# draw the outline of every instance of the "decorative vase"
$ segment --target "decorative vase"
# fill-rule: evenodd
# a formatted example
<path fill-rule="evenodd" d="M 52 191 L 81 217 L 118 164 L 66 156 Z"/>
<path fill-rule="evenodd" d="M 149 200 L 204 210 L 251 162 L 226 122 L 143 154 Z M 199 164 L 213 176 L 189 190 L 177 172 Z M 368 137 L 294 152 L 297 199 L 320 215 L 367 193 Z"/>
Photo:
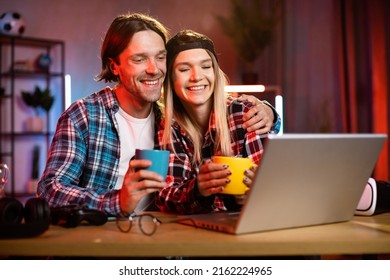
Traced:
<path fill-rule="evenodd" d="M 43 130 L 43 120 L 41 117 L 35 116 L 37 117 L 31 117 L 26 120 L 26 131 L 29 132 L 42 132 Z"/>
<path fill-rule="evenodd" d="M 37 192 L 38 185 L 39 179 L 29 179 L 27 187 L 27 192 L 30 194 L 36 194 Z"/>

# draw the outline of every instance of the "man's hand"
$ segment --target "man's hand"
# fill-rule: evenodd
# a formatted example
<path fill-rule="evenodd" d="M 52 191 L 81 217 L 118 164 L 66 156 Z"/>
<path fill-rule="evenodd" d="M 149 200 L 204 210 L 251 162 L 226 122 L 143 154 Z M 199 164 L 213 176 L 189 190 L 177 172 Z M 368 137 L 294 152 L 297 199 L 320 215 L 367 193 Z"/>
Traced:
<path fill-rule="evenodd" d="M 267 105 L 253 95 L 246 95 L 242 94 L 237 100 L 243 101 L 245 100 L 250 102 L 255 106 L 248 111 L 248 112 L 244 114 L 243 119 L 244 121 L 243 128 L 247 129 L 248 132 L 255 131 L 256 134 L 260 135 L 269 133 L 273 124 L 274 120 L 274 113 L 272 109 Z"/>
<path fill-rule="evenodd" d="M 144 169 L 148 167 L 152 164 L 149 160 L 130 160 L 129 167 L 125 175 L 124 181 L 122 187 L 120 191 L 120 205 L 121 211 L 130 214 L 132 213 L 141 199 L 145 196 L 149 194 L 160 190 L 165 187 L 166 183 L 165 184 L 164 178 L 157 173 L 150 171 Z"/>

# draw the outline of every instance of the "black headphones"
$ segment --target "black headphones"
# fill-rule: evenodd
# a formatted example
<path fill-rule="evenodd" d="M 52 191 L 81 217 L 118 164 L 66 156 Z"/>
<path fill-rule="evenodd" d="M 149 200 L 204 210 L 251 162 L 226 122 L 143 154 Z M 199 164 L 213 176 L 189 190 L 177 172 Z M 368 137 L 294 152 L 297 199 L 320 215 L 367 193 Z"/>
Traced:
<path fill-rule="evenodd" d="M 1 199 L 0 200 L 0 238 L 19 238 L 32 237 L 41 234 L 49 228 L 51 218 L 50 217 L 50 208 L 48 204 L 44 199 L 38 198 L 32 198 L 27 201 L 25 207 L 23 207 L 22 203 L 16 199 L 6 197 Z"/>
<path fill-rule="evenodd" d="M 0 238 L 24 238 L 36 236 L 43 233 L 48 229 L 50 224 L 60 225 L 66 227 L 75 227 L 84 221 L 92 225 L 104 225 L 107 221 L 107 216 L 104 212 L 94 209 L 90 209 L 86 206 L 73 205 L 50 208 L 46 200 L 39 198 L 32 198 L 27 201 L 25 207 L 17 199 L 4 197 L 4 198 L 0 199 Z"/>

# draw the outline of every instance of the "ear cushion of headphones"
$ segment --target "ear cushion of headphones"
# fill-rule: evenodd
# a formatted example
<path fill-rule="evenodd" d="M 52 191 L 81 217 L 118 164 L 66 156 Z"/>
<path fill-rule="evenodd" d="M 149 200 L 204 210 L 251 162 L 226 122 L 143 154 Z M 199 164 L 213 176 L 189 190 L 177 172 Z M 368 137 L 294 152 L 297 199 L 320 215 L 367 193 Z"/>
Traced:
<path fill-rule="evenodd" d="M 49 206 L 45 200 L 38 198 L 33 198 L 27 201 L 24 211 L 20 202 L 15 199 L 7 198 L 3 201 L 4 197 L 0 202 L 0 238 L 24 238 L 36 236 L 43 233 L 49 228 L 50 222 L 50 210 Z M 23 216 L 25 221 L 21 223 Z M 21 206 L 21 211 L 19 207 L 19 206 Z"/>
<path fill-rule="evenodd" d="M 6 197 L 1 199 L 0 200 L 0 225 L 4 225 L 19 224 L 22 220 L 24 215 L 24 211 L 22 203 L 15 199 Z"/>
<path fill-rule="evenodd" d="M 50 223 L 50 208 L 48 204 L 44 199 L 38 198 L 32 198 L 27 201 L 25 207 L 25 211 L 24 216 L 26 224 L 27 223 L 42 221 L 46 221 L 46 222 Z"/>

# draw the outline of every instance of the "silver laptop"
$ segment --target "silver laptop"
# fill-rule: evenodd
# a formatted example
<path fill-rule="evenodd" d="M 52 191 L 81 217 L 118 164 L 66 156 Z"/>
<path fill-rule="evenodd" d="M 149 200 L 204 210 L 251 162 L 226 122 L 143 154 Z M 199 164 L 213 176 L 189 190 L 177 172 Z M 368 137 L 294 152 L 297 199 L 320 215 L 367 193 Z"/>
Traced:
<path fill-rule="evenodd" d="M 368 179 L 371 175 L 387 136 L 383 134 L 285 134 L 283 135 L 270 135 L 267 141 L 264 154 L 259 166 L 253 185 L 242 209 L 239 213 L 232 213 L 228 212 L 181 216 L 183 223 L 203 228 L 235 234 L 240 234 L 272 230 L 314 225 L 347 221 L 352 218 Z"/>

